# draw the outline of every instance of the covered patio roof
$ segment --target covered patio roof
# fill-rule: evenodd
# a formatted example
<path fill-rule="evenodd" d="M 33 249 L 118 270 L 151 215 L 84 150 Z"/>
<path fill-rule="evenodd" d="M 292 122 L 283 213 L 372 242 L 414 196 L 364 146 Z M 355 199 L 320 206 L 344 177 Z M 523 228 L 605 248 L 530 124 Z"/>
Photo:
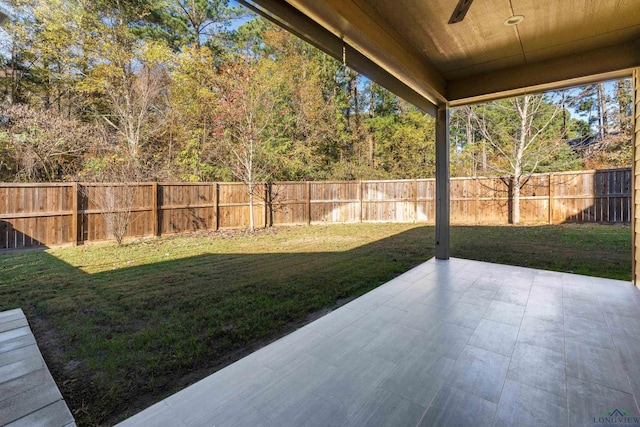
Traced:
<path fill-rule="evenodd" d="M 242 0 L 241 2 L 269 17 L 282 26 L 349 65 L 378 83 L 435 115 L 434 107 L 445 104 L 452 106 L 616 78 L 630 76 L 632 68 L 640 66 L 640 8 L 636 0 L 537 0 L 460 0 L 460 4 L 471 4 L 464 18 L 459 23 L 448 23 L 456 7 L 456 0 Z M 506 25 L 506 21 L 515 15 L 525 18 L 518 25 Z"/>

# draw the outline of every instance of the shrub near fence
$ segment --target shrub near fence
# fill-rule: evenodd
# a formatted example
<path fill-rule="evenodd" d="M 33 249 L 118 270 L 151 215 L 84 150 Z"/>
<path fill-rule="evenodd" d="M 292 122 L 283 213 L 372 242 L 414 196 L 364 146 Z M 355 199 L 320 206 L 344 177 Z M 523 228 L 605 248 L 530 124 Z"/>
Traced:
<path fill-rule="evenodd" d="M 136 183 L 130 184 L 84 183 L 20 184 L 0 184 L 0 250 L 43 245 L 50 246 L 109 240 L 114 237 L 107 224 L 104 213 L 114 209 L 99 205 L 122 185 L 131 187 L 130 223 L 125 237 L 157 236 L 191 231 L 249 227 L 249 199 L 245 185 L 238 183 Z M 260 186 L 260 196 L 253 206 L 256 226 L 371 222 L 410 222 L 435 223 L 435 179 L 414 180 L 329 182 L 278 182 Z M 631 222 L 631 169 L 607 170 L 570 172 L 533 175 L 523 187 L 521 201 L 521 221 L 528 224 L 575 222 Z M 451 178 L 451 224 L 506 224 L 510 222 L 511 208 L 508 178 Z"/>

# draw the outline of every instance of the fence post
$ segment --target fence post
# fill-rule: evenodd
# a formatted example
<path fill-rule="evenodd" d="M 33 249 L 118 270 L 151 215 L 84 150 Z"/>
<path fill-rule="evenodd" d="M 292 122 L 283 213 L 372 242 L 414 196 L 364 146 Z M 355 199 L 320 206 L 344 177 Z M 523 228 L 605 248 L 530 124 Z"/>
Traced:
<path fill-rule="evenodd" d="M 607 186 L 607 218 L 606 221 L 611 222 L 611 197 L 612 188 L 616 189 L 612 182 L 616 180 L 615 179 L 614 172 L 610 171 L 607 174 L 608 185 Z M 594 185 L 593 197 L 594 199 L 594 206 L 597 195 L 597 190 Z M 594 220 L 598 221 L 597 214 Z M 615 216 L 615 208 L 614 210 L 614 218 Z M 600 219 L 603 220 L 603 218 Z"/>
<path fill-rule="evenodd" d="M 479 223 L 480 194 L 479 193 L 480 189 L 479 180 L 477 177 L 474 177 L 474 184 L 475 188 L 474 203 L 475 207 L 474 212 L 474 220 L 476 225 L 480 224 Z"/>
<path fill-rule="evenodd" d="M 78 182 L 74 182 L 72 186 L 72 206 L 71 229 L 71 242 L 73 246 L 78 246 L 78 233 L 79 229 L 78 214 L 79 188 Z"/>
<path fill-rule="evenodd" d="M 413 205 L 414 203 L 413 210 L 413 222 L 417 224 L 418 218 L 418 184 L 417 179 L 413 179 Z"/>
<path fill-rule="evenodd" d="M 548 195 L 549 199 L 548 204 L 548 221 L 549 225 L 553 225 L 554 207 L 554 187 L 553 185 L 554 175 L 553 173 L 549 173 L 549 178 L 548 176 L 549 182 Z"/>
<path fill-rule="evenodd" d="M 215 217 L 214 224 L 214 229 L 216 232 L 219 228 L 219 185 L 216 181 L 216 183 L 214 183 L 214 213 Z"/>
<path fill-rule="evenodd" d="M 606 171 L 601 171 L 597 181 L 595 195 L 587 192 L 592 172 L 575 172 L 568 175 L 560 172 L 535 175 L 541 179 L 548 175 L 548 217 L 546 222 L 550 225 L 569 219 L 587 221 L 586 215 L 572 214 L 572 206 L 588 197 L 596 197 L 596 217 L 590 220 L 615 222 L 620 221 L 629 221 L 631 197 L 628 180 L 631 176 L 629 169 L 609 172 L 611 182 L 606 187 Z M 353 198 L 353 193 L 328 195 L 324 200 L 323 186 L 334 190 L 337 185 L 310 181 L 304 181 L 296 184 L 297 199 L 287 199 L 287 203 L 304 210 L 295 216 L 296 223 L 311 225 L 313 218 L 313 202 L 318 206 L 317 217 L 325 206 L 332 203 L 360 210 L 359 218 L 356 212 L 349 220 L 364 222 L 365 207 L 374 212 L 380 204 L 393 202 L 414 203 L 406 206 L 408 211 L 413 208 L 413 222 L 432 218 L 432 210 L 423 212 L 424 208 L 433 204 L 433 192 L 433 181 L 429 179 L 405 180 L 394 188 L 405 197 L 393 196 L 391 200 L 363 199 L 368 196 L 366 185 L 372 181 L 347 181 L 340 185 L 357 185 L 358 199 Z M 64 243 L 70 245 L 81 245 L 86 241 L 104 239 L 103 218 L 99 216 L 100 210 L 94 201 L 96 188 L 102 190 L 115 184 L 102 183 L 70 182 L 55 185 L 65 189 L 63 211 L 56 215 L 55 229 L 67 233 L 64 237 Z M 219 230 L 221 225 L 227 226 L 235 209 L 243 203 L 230 203 L 225 195 L 225 203 L 221 204 L 221 183 L 201 184 L 212 187 L 206 202 L 186 200 L 186 204 L 172 205 L 170 201 L 162 199 L 165 188 L 162 183 L 145 182 L 137 185 L 149 188 L 145 193 L 145 206 L 136 205 L 134 209 L 144 211 L 152 223 L 154 235 L 162 236 L 164 224 L 171 222 L 171 214 L 180 215 L 180 209 L 187 209 L 192 205 L 196 204 L 214 215 L 208 228 Z M 468 187 L 475 185 L 476 223 L 495 222 L 503 217 L 493 216 L 491 205 L 506 199 L 495 194 L 491 187 L 500 182 L 499 178 L 477 177 L 467 177 Z M 24 185 L 3 185 L 0 191 L 0 205 L 6 199 L 31 206 L 24 194 Z M 52 217 L 50 212 L 26 212 L 21 208 L 22 212 L 0 214 L 0 218 L 8 224 L 1 224 L 7 229 L 13 221 L 23 221 L 27 218 Z M 267 225 L 276 222 L 272 207 L 279 191 L 267 187 Z M 235 200 L 233 191 L 239 191 L 244 187 L 224 184 L 230 200 Z M 14 246 L 19 243 L 11 236 L 12 241 L 2 242 L 3 246 Z M 536 197 L 537 208 L 541 209 L 545 196 Z M 536 219 L 541 221 L 545 211 L 536 210 Z M 413 187 L 413 195 L 406 196 L 406 190 Z M 469 218 L 464 217 L 470 222 L 473 213 L 469 207 Z M 408 221 L 408 217 L 398 217 L 398 221 Z M 475 197 L 467 196 L 468 202 L 473 203 Z M 312 190 L 316 192 L 316 201 L 312 200 Z M 221 210 L 225 207 L 225 218 L 221 218 Z M 37 195 L 43 199 L 46 192 L 42 191 Z M 167 189 L 170 184 L 179 187 L 178 183 L 165 183 Z M 152 190 L 150 202 L 146 193 Z M 620 188 L 623 177 L 625 188 Z M 331 218 L 325 218 L 326 223 L 331 222 Z M 32 188 L 38 184 L 26 184 Z M 557 209 L 558 220 L 554 217 Z M 6 233 L 14 229 L 9 228 Z"/>
<path fill-rule="evenodd" d="M 359 222 L 362 223 L 363 221 L 363 187 L 362 189 L 363 184 L 361 180 L 359 181 L 358 182 L 358 190 L 357 195 L 358 193 L 359 207 Z"/>
<path fill-rule="evenodd" d="M 264 186 L 264 191 L 263 198 L 263 202 L 264 200 L 263 207 L 264 226 L 266 229 L 268 222 L 268 212 L 267 199 L 269 196 L 269 191 L 268 187 L 270 184 L 265 182 Z"/>
<path fill-rule="evenodd" d="M 307 220 L 308 227 L 311 223 L 311 184 L 308 180 L 306 183 L 306 204 L 307 216 L 306 214 Z"/>
<path fill-rule="evenodd" d="M 152 233 L 154 237 L 159 236 L 159 228 L 158 221 L 159 223 L 158 208 L 158 183 L 153 181 L 152 186 Z"/>

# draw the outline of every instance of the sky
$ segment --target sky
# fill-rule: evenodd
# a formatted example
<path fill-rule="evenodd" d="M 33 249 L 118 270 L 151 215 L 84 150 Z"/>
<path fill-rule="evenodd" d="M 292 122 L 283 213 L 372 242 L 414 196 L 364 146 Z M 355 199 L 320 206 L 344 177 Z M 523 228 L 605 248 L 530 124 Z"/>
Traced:
<path fill-rule="evenodd" d="M 10 35 L 0 26 L 0 55 L 7 57 L 10 47 Z M 243 17 L 235 20 L 231 24 L 231 29 L 236 29 L 243 24 L 255 18 L 255 14 L 250 13 Z M 612 97 L 615 92 L 615 82 L 605 82 L 605 87 L 608 94 Z M 569 108 L 570 114 L 575 117 L 586 119 L 588 118 L 588 113 L 579 114 L 574 108 Z M 11 12 L 10 8 L 4 0 L 0 0 L 0 10 L 7 12 Z M 248 11 L 250 11 L 235 0 L 230 0 L 229 5 L 233 7 L 238 6 Z M 365 76 L 361 82 L 364 85 L 368 84 L 368 80 Z"/>
<path fill-rule="evenodd" d="M 236 29 L 243 24 L 255 18 L 251 15 L 248 15 L 242 18 L 238 19 L 237 19 L 232 22 L 232 29 Z M 248 11 L 250 10 L 248 9 L 234 0 L 230 0 L 229 5 L 229 6 L 233 7 L 237 7 L 238 6 Z"/>
<path fill-rule="evenodd" d="M 0 25 L 0 56 L 7 57 L 10 50 L 10 46 L 9 44 L 11 39 L 9 33 Z M 10 8 L 6 4 L 6 3 L 0 0 L 0 10 L 6 14 L 10 13 Z"/>

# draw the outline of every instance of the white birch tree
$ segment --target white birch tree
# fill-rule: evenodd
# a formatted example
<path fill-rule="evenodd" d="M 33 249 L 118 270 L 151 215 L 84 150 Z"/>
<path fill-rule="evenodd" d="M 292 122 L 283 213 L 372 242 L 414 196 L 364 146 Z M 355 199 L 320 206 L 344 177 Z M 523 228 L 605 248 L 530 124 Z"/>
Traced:
<path fill-rule="evenodd" d="M 531 175 L 539 169 L 540 165 L 552 158 L 563 148 L 567 148 L 562 129 L 561 116 L 562 109 L 548 101 L 544 95 L 527 95 L 520 97 L 491 103 L 473 108 L 473 118 L 480 133 L 491 150 L 491 157 L 486 167 L 499 175 L 507 176 L 511 181 L 509 197 L 512 203 L 512 224 L 520 223 L 520 212 L 521 190 Z"/>

